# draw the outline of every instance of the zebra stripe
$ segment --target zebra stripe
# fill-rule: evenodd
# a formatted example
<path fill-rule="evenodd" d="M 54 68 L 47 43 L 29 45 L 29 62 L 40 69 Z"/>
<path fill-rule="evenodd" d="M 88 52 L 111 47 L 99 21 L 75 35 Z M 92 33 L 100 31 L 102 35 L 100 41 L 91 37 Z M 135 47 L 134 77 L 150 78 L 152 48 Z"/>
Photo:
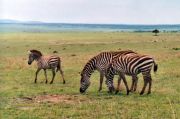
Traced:
<path fill-rule="evenodd" d="M 55 74 L 55 68 L 57 73 L 58 69 L 59 70 L 63 80 L 63 83 L 65 83 L 64 76 L 63 72 L 61 68 L 61 62 L 60 57 L 54 55 L 52 56 L 46 56 L 42 55 L 42 53 L 40 51 L 36 50 L 30 50 L 29 58 L 28 63 L 29 65 L 35 60 L 37 63 L 38 68 L 36 72 L 35 81 L 36 84 L 37 80 L 37 76 L 40 70 L 43 69 L 45 73 L 46 83 L 48 82 L 47 78 L 46 69 L 51 69 L 53 74 L 52 80 L 51 80 L 50 84 L 52 84 L 54 80 L 55 76 L 56 72 Z"/>
<path fill-rule="evenodd" d="M 81 80 L 80 84 L 81 82 L 80 92 L 85 92 L 85 91 L 88 87 L 90 85 L 90 81 L 89 80 L 92 73 L 96 70 L 98 70 L 100 73 L 100 82 L 99 91 L 103 90 L 102 89 L 102 84 L 105 73 L 106 70 L 110 62 L 111 64 L 112 60 L 120 56 L 121 55 L 132 54 L 136 54 L 136 53 L 130 50 L 125 50 L 127 51 L 111 52 L 102 52 L 96 56 L 95 56 L 88 61 L 84 67 L 81 73 Z"/>
<path fill-rule="evenodd" d="M 152 67 L 154 64 L 154 71 L 158 70 L 157 69 L 157 65 L 152 57 L 146 55 L 132 54 L 129 54 L 125 55 L 118 55 L 120 56 L 112 61 L 112 62 L 107 69 L 106 77 L 107 79 L 107 87 L 108 85 L 110 92 L 112 88 L 113 78 L 115 74 L 115 72 L 118 72 L 124 81 L 126 82 L 125 75 L 135 76 L 139 74 L 139 73 L 143 73 L 142 74 L 144 78 L 144 85 L 142 90 L 140 94 L 143 94 L 145 89 L 147 85 L 147 83 L 149 83 L 149 87 L 148 94 L 152 93 L 151 92 L 151 85 L 152 81 L 150 72 L 151 72 Z M 127 86 L 126 85 L 127 93 L 128 95 L 129 90 Z"/>

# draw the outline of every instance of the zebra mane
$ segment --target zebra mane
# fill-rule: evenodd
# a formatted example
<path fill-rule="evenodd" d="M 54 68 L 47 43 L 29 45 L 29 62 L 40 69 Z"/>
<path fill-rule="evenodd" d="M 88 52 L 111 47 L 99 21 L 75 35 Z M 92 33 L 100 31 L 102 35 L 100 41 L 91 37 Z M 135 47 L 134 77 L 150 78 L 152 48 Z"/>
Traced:
<path fill-rule="evenodd" d="M 91 72 L 92 73 L 95 69 L 95 65 L 94 67 L 95 63 L 94 65 L 95 61 L 94 62 L 95 58 L 94 56 L 93 58 L 92 58 L 87 62 L 82 71 L 81 74 L 82 76 L 84 73 L 88 73 L 87 70 Z"/>
<path fill-rule="evenodd" d="M 30 52 L 38 56 L 39 57 L 43 56 L 42 55 L 42 53 L 40 51 L 36 50 L 32 49 L 34 50 L 30 50 Z"/>

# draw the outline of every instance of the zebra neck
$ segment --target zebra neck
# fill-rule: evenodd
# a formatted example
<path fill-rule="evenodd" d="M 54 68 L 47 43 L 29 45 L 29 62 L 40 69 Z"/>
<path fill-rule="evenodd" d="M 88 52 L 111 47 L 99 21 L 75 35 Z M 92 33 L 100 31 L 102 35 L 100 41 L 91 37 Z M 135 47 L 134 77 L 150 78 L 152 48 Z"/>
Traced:
<path fill-rule="evenodd" d="M 95 70 L 95 68 L 93 68 L 85 72 L 86 74 L 86 76 L 90 77 Z"/>
<path fill-rule="evenodd" d="M 89 78 L 92 74 L 96 69 L 96 64 L 95 60 L 90 60 L 85 66 L 83 70 L 83 71 Z"/>
<path fill-rule="evenodd" d="M 37 62 L 41 62 L 42 61 L 42 57 L 42 56 L 35 59 Z"/>

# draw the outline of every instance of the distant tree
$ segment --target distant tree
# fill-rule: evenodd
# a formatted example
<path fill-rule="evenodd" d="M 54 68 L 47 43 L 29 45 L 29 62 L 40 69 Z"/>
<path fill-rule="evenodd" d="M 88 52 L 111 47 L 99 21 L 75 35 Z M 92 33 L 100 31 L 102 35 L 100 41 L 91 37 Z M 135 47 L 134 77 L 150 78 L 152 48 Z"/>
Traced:
<path fill-rule="evenodd" d="M 157 36 L 157 35 L 160 31 L 156 29 L 151 32 L 156 34 L 154 35 Z"/>

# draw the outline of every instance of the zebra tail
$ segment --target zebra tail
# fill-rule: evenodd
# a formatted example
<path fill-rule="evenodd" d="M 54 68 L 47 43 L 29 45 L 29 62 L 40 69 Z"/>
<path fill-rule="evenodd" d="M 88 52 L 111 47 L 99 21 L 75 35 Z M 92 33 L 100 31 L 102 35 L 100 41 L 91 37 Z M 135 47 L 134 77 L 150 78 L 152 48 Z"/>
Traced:
<path fill-rule="evenodd" d="M 157 72 L 158 68 L 158 66 L 154 61 L 154 72 Z"/>
<path fill-rule="evenodd" d="M 57 73 L 60 69 L 60 58 L 58 58 L 58 63 L 56 71 Z"/>

